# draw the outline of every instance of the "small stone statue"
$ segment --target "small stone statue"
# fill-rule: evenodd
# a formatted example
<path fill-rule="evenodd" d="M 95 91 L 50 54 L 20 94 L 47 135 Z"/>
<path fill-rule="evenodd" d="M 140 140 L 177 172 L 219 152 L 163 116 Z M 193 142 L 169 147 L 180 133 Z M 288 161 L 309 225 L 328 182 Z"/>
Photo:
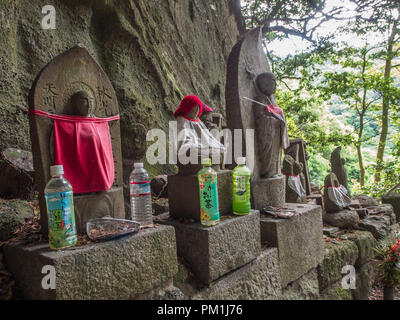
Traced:
<path fill-rule="evenodd" d="M 265 72 L 258 75 L 254 80 L 257 94 L 256 99 L 260 104 L 254 103 L 253 108 L 255 123 L 255 129 L 257 142 L 260 147 L 260 151 L 258 155 L 260 159 L 260 178 L 268 178 L 276 176 L 280 174 L 281 158 L 282 149 L 289 147 L 289 140 L 286 125 L 285 117 L 282 109 L 278 107 L 274 96 L 276 89 L 276 79 L 273 73 L 269 72 Z"/>
<path fill-rule="evenodd" d="M 208 129 L 200 119 L 203 111 L 210 112 L 213 110 L 202 103 L 200 99 L 194 95 L 189 95 L 183 99 L 174 114 L 177 122 L 177 127 L 178 139 L 177 144 L 178 164 L 181 173 L 181 169 L 182 165 L 190 167 L 191 166 L 199 166 L 201 157 L 210 157 L 213 161 L 213 165 L 222 163 L 225 150 L 224 145 L 213 136 Z"/>
<path fill-rule="evenodd" d="M 344 165 L 345 163 L 345 159 L 341 158 L 341 147 L 337 147 L 332 153 L 330 159 L 332 172 L 335 173 L 335 174 L 341 185 L 343 185 L 348 191 L 349 196 L 350 192 L 348 188 L 348 180 L 346 170 Z"/>
<path fill-rule="evenodd" d="M 340 183 L 335 174 L 336 173 L 331 173 L 326 176 L 324 183 L 324 193 L 323 195 L 326 212 L 337 212 L 342 210 L 346 208 L 350 205 L 351 201 L 348 195 L 347 190 Z"/>
<path fill-rule="evenodd" d="M 286 177 L 286 202 L 291 203 L 305 202 L 306 198 L 306 193 L 304 188 L 302 184 L 300 175 L 303 170 L 303 164 L 297 161 L 290 155 L 286 155 L 284 158 L 282 172 Z"/>

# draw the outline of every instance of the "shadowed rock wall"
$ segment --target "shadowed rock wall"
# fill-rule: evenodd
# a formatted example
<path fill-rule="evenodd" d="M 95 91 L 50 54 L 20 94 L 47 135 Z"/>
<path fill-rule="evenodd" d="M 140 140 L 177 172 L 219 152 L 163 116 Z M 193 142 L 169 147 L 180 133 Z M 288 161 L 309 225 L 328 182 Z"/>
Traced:
<path fill-rule="evenodd" d="M 109 77 L 117 93 L 120 108 L 123 157 L 127 160 L 143 158 L 146 147 L 146 131 L 151 128 L 161 128 L 168 132 L 168 121 L 173 119 L 173 112 L 186 94 L 197 94 L 206 103 L 225 116 L 225 89 L 226 61 L 231 49 L 239 37 L 236 1 L 180 0 L 39 0 L 32 2 L 25 0 L 2 0 L 0 4 L 0 24 L 2 28 L 0 40 L 0 149 L 15 147 L 30 150 L 30 144 L 27 111 L 27 96 L 32 83 L 37 74 L 51 59 L 79 42 L 84 44 Z M 42 7 L 50 3 L 56 8 L 56 30 L 42 30 L 41 21 L 45 15 L 41 13 Z M 174 168 L 153 166 L 150 173 L 154 174 Z"/>

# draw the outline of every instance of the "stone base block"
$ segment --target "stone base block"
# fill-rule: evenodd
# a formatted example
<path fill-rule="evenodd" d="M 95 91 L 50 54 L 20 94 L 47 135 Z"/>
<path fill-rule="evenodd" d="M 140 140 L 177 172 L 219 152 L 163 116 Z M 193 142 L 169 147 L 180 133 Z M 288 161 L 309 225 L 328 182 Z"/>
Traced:
<path fill-rule="evenodd" d="M 265 179 L 256 180 L 251 182 L 252 209 L 260 210 L 267 206 L 279 207 L 285 205 L 285 176 L 281 175 L 276 177 Z"/>
<path fill-rule="evenodd" d="M 281 293 L 279 267 L 278 253 L 276 248 L 269 248 L 261 253 L 257 258 L 250 263 L 214 282 L 212 286 L 201 290 L 189 298 L 197 300 L 270 300 L 280 299 Z"/>
<path fill-rule="evenodd" d="M 178 218 L 184 218 L 193 219 L 196 221 L 200 221 L 200 209 L 199 188 L 197 175 L 170 175 L 168 178 L 168 194 L 170 213 L 171 217 Z M 220 215 L 224 215 L 232 213 L 232 171 L 230 170 L 217 171 L 218 196 L 218 200 Z"/>
<path fill-rule="evenodd" d="M 136 234 L 116 240 L 56 251 L 49 249 L 48 244 L 44 243 L 35 245 L 9 244 L 4 247 L 5 258 L 9 270 L 14 276 L 17 286 L 21 288 L 25 299 L 56 299 L 63 300 L 78 299 L 132 299 L 152 289 L 169 283 L 178 269 L 177 262 L 175 233 L 173 228 L 168 226 L 157 226 L 156 228 L 143 230 Z M 48 283 L 53 272 L 42 268 L 46 266 L 54 267 L 56 289 L 46 289 L 42 288 L 42 282 Z"/>
<path fill-rule="evenodd" d="M 312 194 L 307 196 L 307 200 L 311 200 L 313 202 L 309 204 L 313 204 L 321 206 L 324 211 L 323 197 L 322 194 Z"/>
<path fill-rule="evenodd" d="M 208 284 L 226 274 L 248 263 L 256 258 L 259 254 L 261 249 L 260 240 L 260 220 L 258 211 L 252 210 L 249 215 L 243 216 L 227 216 L 222 219 L 218 225 L 210 227 L 203 226 L 199 223 L 195 223 L 185 224 L 175 220 L 170 219 L 168 214 L 163 214 L 157 217 L 156 222 L 163 224 L 174 225 L 176 236 L 178 256 L 182 257 L 196 277 L 203 283 Z"/>
<path fill-rule="evenodd" d="M 300 204 L 285 204 L 286 207 L 296 210 L 296 215 L 289 219 L 279 219 L 269 218 L 262 216 L 260 220 L 261 230 L 261 241 L 278 248 L 279 254 L 281 275 L 282 287 L 286 287 L 287 284 L 299 278 L 318 265 L 323 259 L 324 254 L 323 247 L 322 211 L 320 206 Z"/>
<path fill-rule="evenodd" d="M 328 212 L 323 214 L 323 221 L 324 223 L 335 227 L 344 228 L 353 228 L 360 222 L 358 213 L 356 211 L 350 210 L 341 210 L 343 211 L 333 212 Z"/>
<path fill-rule="evenodd" d="M 125 215 L 123 191 L 123 187 L 114 187 L 109 190 L 100 192 L 96 192 L 88 194 L 74 194 L 74 204 L 76 224 L 78 234 L 86 234 L 86 224 L 88 220 L 96 218 L 101 218 L 106 216 L 110 216 L 117 219 L 125 219 Z"/>

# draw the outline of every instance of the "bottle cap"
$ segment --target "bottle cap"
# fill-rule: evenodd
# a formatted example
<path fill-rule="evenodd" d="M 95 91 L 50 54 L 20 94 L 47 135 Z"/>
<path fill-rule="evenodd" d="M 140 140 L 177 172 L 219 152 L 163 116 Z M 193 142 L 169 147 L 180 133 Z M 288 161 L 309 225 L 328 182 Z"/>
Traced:
<path fill-rule="evenodd" d="M 245 165 L 246 163 L 246 157 L 238 157 L 236 161 L 238 165 Z"/>
<path fill-rule="evenodd" d="M 50 175 L 53 176 L 63 175 L 64 174 L 63 165 L 52 165 L 54 166 L 50 166 Z"/>
<path fill-rule="evenodd" d="M 134 168 L 143 168 L 143 163 L 141 162 L 138 162 L 134 163 Z"/>
<path fill-rule="evenodd" d="M 201 160 L 201 164 L 204 165 L 211 165 L 211 159 L 209 158 L 202 158 Z"/>

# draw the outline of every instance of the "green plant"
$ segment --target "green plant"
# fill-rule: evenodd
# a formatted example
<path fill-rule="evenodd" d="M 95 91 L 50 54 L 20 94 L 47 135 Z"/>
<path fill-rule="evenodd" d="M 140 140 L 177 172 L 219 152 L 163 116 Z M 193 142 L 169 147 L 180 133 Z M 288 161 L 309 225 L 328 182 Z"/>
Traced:
<path fill-rule="evenodd" d="M 396 241 L 394 244 L 386 239 L 381 241 L 374 249 L 377 255 L 377 258 L 382 261 L 378 264 L 379 272 L 378 274 L 379 278 L 386 287 L 395 287 L 400 285 L 400 239 L 399 234 Z"/>

